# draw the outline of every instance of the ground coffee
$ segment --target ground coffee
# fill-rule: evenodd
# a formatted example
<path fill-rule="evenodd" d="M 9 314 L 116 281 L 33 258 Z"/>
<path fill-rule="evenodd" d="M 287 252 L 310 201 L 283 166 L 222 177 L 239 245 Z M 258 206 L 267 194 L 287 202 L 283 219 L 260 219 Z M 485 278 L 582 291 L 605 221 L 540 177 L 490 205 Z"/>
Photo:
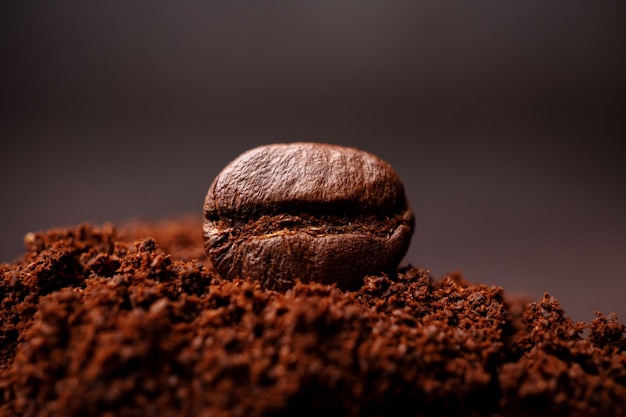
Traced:
<path fill-rule="evenodd" d="M 389 275 L 367 276 L 358 290 L 346 291 L 317 283 L 299 284 L 285 293 L 262 289 L 256 281 L 221 279 L 211 268 L 203 249 L 201 219 L 194 217 L 156 223 L 136 223 L 117 227 L 85 225 L 26 235 L 26 254 L 14 263 L 0 265 L 0 414 L 7 416 L 265 416 L 312 415 L 375 416 L 379 415 L 530 416 L 626 416 L 626 329 L 613 315 L 600 315 L 588 325 L 571 321 L 555 299 L 547 294 L 532 303 L 508 296 L 501 288 L 468 283 L 458 274 L 433 279 L 427 270 L 406 266 Z"/>

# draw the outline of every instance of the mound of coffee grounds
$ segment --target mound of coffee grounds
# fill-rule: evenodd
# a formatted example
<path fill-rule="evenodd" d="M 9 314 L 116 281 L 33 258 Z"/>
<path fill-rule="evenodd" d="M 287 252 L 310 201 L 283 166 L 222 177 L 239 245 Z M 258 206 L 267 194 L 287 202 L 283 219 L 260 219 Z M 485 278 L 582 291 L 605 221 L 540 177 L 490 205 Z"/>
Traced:
<path fill-rule="evenodd" d="M 212 269 L 203 251 L 201 220 L 194 217 L 153 223 L 96 226 L 88 224 L 26 235 L 26 252 L 18 262 L 0 265 L 0 412 L 3 416 L 270 416 L 313 415 L 370 416 L 386 415 L 523 416 L 626 416 L 626 327 L 613 315 L 598 314 L 591 324 L 573 322 L 549 293 L 533 303 L 507 296 L 501 288 L 467 283 L 458 273 L 435 279 L 424 268 L 404 267 L 392 275 L 368 276 L 357 291 L 343 291 L 333 286 L 299 283 L 285 293 L 261 289 L 258 283 L 242 279 L 223 281 Z"/>

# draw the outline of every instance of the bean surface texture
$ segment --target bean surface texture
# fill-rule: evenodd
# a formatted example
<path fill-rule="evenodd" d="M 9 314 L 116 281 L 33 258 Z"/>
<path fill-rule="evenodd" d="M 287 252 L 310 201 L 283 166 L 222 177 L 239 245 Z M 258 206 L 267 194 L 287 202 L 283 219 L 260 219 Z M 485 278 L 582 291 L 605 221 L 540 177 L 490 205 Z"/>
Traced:
<path fill-rule="evenodd" d="M 299 142 L 261 146 L 243 153 L 224 168 L 213 181 L 205 198 L 203 228 L 205 249 L 214 267 L 224 278 L 247 277 L 261 281 L 264 288 L 284 290 L 291 287 L 297 278 L 304 282 L 315 281 L 327 284 L 336 283 L 340 288 L 351 289 L 360 286 L 364 276 L 394 269 L 407 251 L 413 231 L 414 215 L 406 199 L 402 182 L 389 164 L 374 155 L 357 149 L 328 144 Z"/>

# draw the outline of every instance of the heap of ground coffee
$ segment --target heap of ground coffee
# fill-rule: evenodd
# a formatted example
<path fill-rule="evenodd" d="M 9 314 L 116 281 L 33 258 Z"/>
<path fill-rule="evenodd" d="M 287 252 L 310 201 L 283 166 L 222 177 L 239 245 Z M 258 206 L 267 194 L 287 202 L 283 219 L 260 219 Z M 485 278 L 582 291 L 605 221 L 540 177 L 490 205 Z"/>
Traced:
<path fill-rule="evenodd" d="M 407 266 L 391 274 L 365 277 L 359 290 L 348 291 L 318 283 L 299 283 L 285 293 L 263 289 L 258 282 L 241 279 L 223 280 L 212 270 L 203 249 L 201 219 L 191 218 L 153 224 L 139 223 L 117 227 L 85 225 L 26 235 L 26 253 L 17 262 L 0 265 L 0 414 L 7 416 L 261 416 L 316 415 L 371 416 L 382 415 L 529 416 L 626 416 L 626 328 L 612 315 L 601 315 L 589 324 L 573 322 L 550 294 L 532 303 L 507 296 L 501 288 L 470 284 L 457 274 L 434 279 L 425 269 Z"/>

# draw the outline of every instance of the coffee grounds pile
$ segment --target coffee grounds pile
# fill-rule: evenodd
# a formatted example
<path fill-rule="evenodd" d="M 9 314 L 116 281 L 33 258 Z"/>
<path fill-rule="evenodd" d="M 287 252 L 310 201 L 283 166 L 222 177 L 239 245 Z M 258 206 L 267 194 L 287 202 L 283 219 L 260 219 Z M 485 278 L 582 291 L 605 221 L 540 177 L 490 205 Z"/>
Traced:
<path fill-rule="evenodd" d="M 469 284 L 458 273 L 434 280 L 426 270 L 408 266 L 391 275 L 367 276 L 360 290 L 349 292 L 327 285 L 299 283 L 286 293 L 265 290 L 247 280 L 224 281 L 210 267 L 203 252 L 200 219 L 190 218 L 152 224 L 140 223 L 116 227 L 86 225 L 26 235 L 26 253 L 16 263 L 0 265 L 0 414 L 7 416 L 274 416 L 307 415 L 375 416 L 379 415 L 522 416 L 626 416 L 626 330 L 614 315 L 600 315 L 590 324 L 572 322 L 550 294 L 532 303 L 506 296 L 501 288 Z"/>

